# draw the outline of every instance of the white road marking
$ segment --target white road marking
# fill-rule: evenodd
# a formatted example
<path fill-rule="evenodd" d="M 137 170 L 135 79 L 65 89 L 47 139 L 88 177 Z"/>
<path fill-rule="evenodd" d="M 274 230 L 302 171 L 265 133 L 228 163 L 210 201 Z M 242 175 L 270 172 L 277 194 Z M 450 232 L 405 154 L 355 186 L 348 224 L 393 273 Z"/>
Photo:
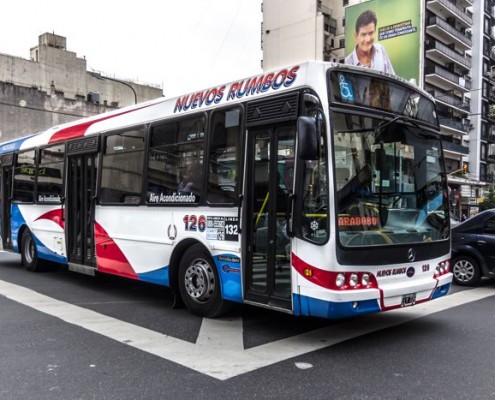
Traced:
<path fill-rule="evenodd" d="M 302 370 L 310 369 L 314 366 L 312 364 L 303 362 L 296 362 L 295 365 L 298 368 Z"/>
<path fill-rule="evenodd" d="M 119 342 L 168 360 L 220 380 L 226 379 L 291 358 L 330 346 L 369 333 L 398 325 L 464 304 L 495 295 L 495 290 L 488 288 L 479 288 L 460 292 L 429 302 L 412 307 L 359 318 L 244 350 L 243 343 L 242 318 L 226 319 L 204 319 L 196 343 L 191 343 L 122 321 L 87 309 L 54 299 L 23 287 L 0 280 L 0 295 L 34 309 Z"/>

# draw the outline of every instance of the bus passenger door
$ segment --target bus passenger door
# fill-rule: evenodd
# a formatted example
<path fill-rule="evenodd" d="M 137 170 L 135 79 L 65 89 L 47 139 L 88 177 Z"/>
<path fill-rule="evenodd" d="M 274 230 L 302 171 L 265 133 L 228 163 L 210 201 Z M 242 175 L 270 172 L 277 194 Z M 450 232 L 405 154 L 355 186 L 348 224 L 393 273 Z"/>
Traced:
<path fill-rule="evenodd" d="M 0 178 L 0 210 L 1 226 L 0 224 L 1 231 L 0 233 L 2 240 L 3 249 L 8 249 L 12 250 L 11 231 L 11 209 L 12 187 L 12 167 L 13 155 L 3 156 L 1 161 Z"/>
<path fill-rule="evenodd" d="M 69 264 L 76 264 L 81 267 L 71 266 L 79 272 L 91 273 L 91 269 L 86 269 L 82 266 L 96 268 L 95 253 L 94 228 L 95 202 L 97 171 L 97 153 L 91 154 L 68 155 L 67 197 L 66 202 L 66 233 L 67 251 Z"/>
<path fill-rule="evenodd" d="M 246 216 L 243 231 L 246 242 L 245 299 L 249 302 L 264 304 L 283 309 L 291 309 L 291 238 L 288 234 L 287 225 L 292 218 L 289 202 L 293 189 L 293 178 L 295 143 L 295 125 L 275 126 L 249 129 L 248 133 L 247 170 L 245 189 Z"/>

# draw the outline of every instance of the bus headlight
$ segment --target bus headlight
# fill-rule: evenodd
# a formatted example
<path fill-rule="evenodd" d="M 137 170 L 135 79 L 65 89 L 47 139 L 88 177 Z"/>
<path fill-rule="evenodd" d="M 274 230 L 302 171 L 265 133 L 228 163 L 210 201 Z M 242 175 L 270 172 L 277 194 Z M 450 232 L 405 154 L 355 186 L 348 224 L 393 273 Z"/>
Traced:
<path fill-rule="evenodd" d="M 337 275 L 335 285 L 340 288 L 344 286 L 345 282 L 345 275 L 341 273 Z"/>
<path fill-rule="evenodd" d="M 369 274 L 366 274 L 366 273 L 362 275 L 361 281 L 361 285 L 365 287 L 368 286 L 369 282 L 370 282 L 370 278 Z"/>
<path fill-rule="evenodd" d="M 349 281 L 349 286 L 354 287 L 357 285 L 358 281 L 358 275 L 354 273 L 352 274 L 351 275 Z"/>
<path fill-rule="evenodd" d="M 436 266 L 434 276 L 436 278 L 445 274 L 449 272 L 449 260 L 446 260 L 441 262 Z"/>

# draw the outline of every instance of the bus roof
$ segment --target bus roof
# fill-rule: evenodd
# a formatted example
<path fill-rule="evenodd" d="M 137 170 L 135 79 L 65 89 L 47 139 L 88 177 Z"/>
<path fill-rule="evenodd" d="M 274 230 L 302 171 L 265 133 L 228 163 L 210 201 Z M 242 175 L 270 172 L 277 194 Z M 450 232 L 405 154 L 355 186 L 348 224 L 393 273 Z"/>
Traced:
<path fill-rule="evenodd" d="M 318 87 L 318 79 L 323 79 L 323 72 L 331 67 L 353 70 L 363 72 L 362 68 L 349 66 L 341 64 L 318 62 L 306 62 L 278 69 L 244 79 L 239 80 L 173 98 L 160 98 L 89 117 L 72 121 L 28 136 L 0 144 L 0 155 L 91 135 L 112 130 L 148 123 L 174 116 L 209 109 L 213 107 L 237 103 L 247 99 L 260 98 L 270 94 L 280 93 L 309 84 Z M 367 73 L 376 74 L 398 80 L 416 90 L 417 88 L 403 79 L 366 69 Z M 320 74 L 307 74 L 308 69 L 314 71 L 318 70 Z"/>

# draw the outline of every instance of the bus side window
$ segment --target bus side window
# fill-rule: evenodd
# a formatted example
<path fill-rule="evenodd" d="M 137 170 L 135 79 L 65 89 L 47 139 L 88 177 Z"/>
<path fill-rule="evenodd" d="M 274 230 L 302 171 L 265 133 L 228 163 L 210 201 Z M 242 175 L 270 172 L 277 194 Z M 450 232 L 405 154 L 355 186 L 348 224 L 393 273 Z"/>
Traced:
<path fill-rule="evenodd" d="M 204 131 L 205 119 L 204 114 L 166 123 L 159 123 L 151 128 L 147 168 L 146 199 L 147 204 L 178 204 L 182 203 L 193 204 L 198 204 L 202 198 L 202 181 L 204 142 Z"/>
<path fill-rule="evenodd" d="M 237 197 L 238 191 L 238 185 L 239 155 L 241 132 L 240 128 L 241 116 L 241 112 L 240 108 L 217 111 L 213 115 L 210 134 L 209 147 L 208 186 L 208 202 L 216 204 L 234 203 Z"/>
<path fill-rule="evenodd" d="M 137 205 L 141 202 L 142 182 L 144 159 L 144 136 L 145 128 L 142 126 L 131 128 L 118 132 L 113 132 L 105 138 L 105 146 L 102 165 L 101 185 L 99 199 L 102 204 L 112 203 L 131 204 Z"/>
<path fill-rule="evenodd" d="M 36 171 L 35 154 L 35 150 L 30 150 L 18 154 L 14 170 L 14 175 L 13 198 L 14 202 L 30 203 L 34 202 L 35 182 Z"/>

